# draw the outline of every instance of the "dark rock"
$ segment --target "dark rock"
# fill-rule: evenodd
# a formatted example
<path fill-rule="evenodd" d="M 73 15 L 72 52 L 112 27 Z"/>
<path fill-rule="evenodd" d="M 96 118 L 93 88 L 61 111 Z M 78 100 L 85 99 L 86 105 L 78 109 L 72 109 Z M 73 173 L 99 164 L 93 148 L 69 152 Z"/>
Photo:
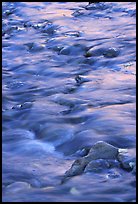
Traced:
<path fill-rule="evenodd" d="M 90 80 L 85 77 L 78 75 L 75 77 L 76 82 L 78 83 L 76 84 L 81 84 L 85 82 L 88 82 Z"/>
<path fill-rule="evenodd" d="M 109 58 L 117 57 L 119 54 L 119 50 L 115 48 L 109 48 L 103 53 L 104 57 Z"/>
<path fill-rule="evenodd" d="M 106 160 L 102 159 L 96 159 L 98 160 L 93 160 L 90 162 L 88 164 L 84 170 L 84 172 L 93 172 L 98 173 L 105 169 L 109 168 L 110 166 L 110 165 Z"/>
<path fill-rule="evenodd" d="M 93 47 L 91 48 L 86 52 L 84 56 L 87 57 L 94 57 L 102 55 L 105 51 L 105 49 L 103 48 L 97 48 Z"/>
<path fill-rule="evenodd" d="M 121 167 L 129 171 L 131 171 L 135 165 L 136 163 L 136 159 L 133 157 L 132 157 L 129 155 L 121 153 L 118 154 L 118 159 L 120 163 Z"/>
<path fill-rule="evenodd" d="M 65 176 L 68 177 L 69 177 L 81 174 L 88 163 L 88 161 L 86 159 L 82 158 L 75 160 L 75 162 L 74 162 L 69 170 L 65 172 Z"/>
<path fill-rule="evenodd" d="M 96 143 L 95 143 L 91 149 L 90 150 L 89 154 L 86 156 L 88 157 L 92 160 L 99 159 L 116 159 L 118 154 L 118 148 L 115 147 L 105 142 L 101 141 L 100 141 Z"/>
<path fill-rule="evenodd" d="M 92 147 L 88 149 L 87 154 L 84 148 L 84 154 L 82 154 L 83 157 L 76 160 L 74 162 L 69 170 L 65 172 L 62 182 L 64 182 L 70 178 L 70 177 L 78 175 L 84 173 L 91 172 L 100 173 L 104 171 L 105 169 L 109 169 L 107 177 L 112 178 L 116 178 L 120 177 L 120 173 L 116 173 L 116 169 L 121 167 L 122 168 L 126 170 L 131 170 L 133 174 L 136 174 L 136 163 L 135 158 L 133 158 L 130 156 L 126 155 L 126 150 L 125 152 L 118 148 L 114 146 L 103 141 L 98 141 L 100 142 L 95 143 Z"/>
<path fill-rule="evenodd" d="M 21 109 L 27 109 L 32 107 L 33 103 L 31 102 L 25 102 L 22 104 L 18 104 L 12 107 L 12 109 L 18 110 Z"/>

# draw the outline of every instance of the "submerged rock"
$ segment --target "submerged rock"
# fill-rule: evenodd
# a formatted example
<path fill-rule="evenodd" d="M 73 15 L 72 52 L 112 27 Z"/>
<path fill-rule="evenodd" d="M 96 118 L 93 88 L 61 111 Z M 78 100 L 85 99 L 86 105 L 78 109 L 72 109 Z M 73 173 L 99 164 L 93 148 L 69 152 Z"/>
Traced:
<path fill-rule="evenodd" d="M 93 47 L 91 48 L 85 53 L 85 57 L 91 57 L 98 56 L 102 55 L 107 58 L 113 58 L 118 56 L 120 52 L 119 49 L 113 47 L 107 48 L 97 48 Z"/>
<path fill-rule="evenodd" d="M 22 104 L 18 104 L 12 107 L 12 109 L 18 110 L 21 109 L 27 109 L 32 107 L 33 103 L 31 102 L 25 102 Z"/>
<path fill-rule="evenodd" d="M 85 52 L 86 48 L 86 46 L 82 44 L 73 44 L 75 45 L 67 46 L 64 47 L 60 50 L 59 54 L 66 55 L 75 55 L 73 56 L 79 55 Z"/>
<path fill-rule="evenodd" d="M 117 57 L 119 54 L 119 50 L 116 48 L 107 48 L 109 49 L 105 50 L 104 54 L 103 52 L 104 57 L 109 58 Z"/>
<path fill-rule="evenodd" d="M 86 57 L 99 56 L 103 54 L 105 50 L 102 48 L 97 48 L 93 47 L 88 50 L 87 51 L 84 56 Z"/>
<path fill-rule="evenodd" d="M 79 85 L 85 82 L 89 82 L 90 80 L 83 76 L 77 75 L 75 78 L 76 83 Z"/>

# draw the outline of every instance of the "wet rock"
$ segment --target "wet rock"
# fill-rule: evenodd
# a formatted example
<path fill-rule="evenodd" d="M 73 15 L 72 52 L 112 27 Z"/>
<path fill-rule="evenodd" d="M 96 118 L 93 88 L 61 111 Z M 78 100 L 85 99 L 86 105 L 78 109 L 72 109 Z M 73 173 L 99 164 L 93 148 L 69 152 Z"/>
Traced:
<path fill-rule="evenodd" d="M 86 52 L 84 56 L 86 57 L 99 56 L 103 54 L 105 50 L 106 49 L 101 48 L 97 48 L 93 47 L 91 48 Z"/>
<path fill-rule="evenodd" d="M 119 172 L 118 171 L 114 169 L 110 169 L 108 172 L 108 175 L 107 173 L 106 178 L 113 179 L 119 178 L 121 176 Z"/>
<path fill-rule="evenodd" d="M 75 11 L 72 15 L 75 17 L 78 17 L 84 14 L 84 11 L 80 10 Z"/>
<path fill-rule="evenodd" d="M 118 56 L 119 54 L 119 50 L 116 48 L 108 48 L 108 49 L 104 51 L 103 55 L 105 56 L 103 57 L 109 58 L 113 58 Z"/>
<path fill-rule="evenodd" d="M 28 51 L 35 52 L 43 50 L 45 47 L 45 45 L 44 44 L 34 43 L 26 43 L 28 44 L 24 44 L 28 47 Z"/>
<path fill-rule="evenodd" d="M 101 141 L 100 141 L 96 143 L 95 143 L 92 147 L 87 155 L 74 161 L 74 162 L 69 170 L 65 172 L 64 179 L 62 180 L 66 180 L 67 178 L 81 174 L 84 172 L 85 173 L 89 171 L 98 172 L 106 168 L 111 168 L 109 167 L 114 166 L 114 164 L 112 160 L 117 158 L 118 152 L 118 148 L 115 147 L 105 142 Z"/>
<path fill-rule="evenodd" d="M 60 50 L 60 54 L 65 55 L 69 55 L 71 52 L 71 48 L 68 46 L 65 47 Z"/>
<path fill-rule="evenodd" d="M 89 152 L 90 148 L 84 148 L 79 150 L 74 154 L 74 155 L 82 157 L 86 156 Z"/>
<path fill-rule="evenodd" d="M 116 159 L 118 154 L 118 148 L 115 147 L 105 142 L 101 141 L 100 141 L 96 143 L 95 143 L 90 150 L 89 154 L 86 156 L 90 158 L 89 159 L 93 160 L 96 159 Z"/>
<path fill-rule="evenodd" d="M 110 167 L 111 168 L 118 167 L 119 169 L 120 165 L 120 164 L 118 160 L 116 159 L 107 159 L 106 161 L 109 163 Z"/>
<path fill-rule="evenodd" d="M 77 75 L 75 78 L 76 83 L 79 85 L 85 82 L 91 81 L 90 80 L 83 76 Z"/>
<path fill-rule="evenodd" d="M 119 49 L 111 47 L 112 48 L 97 48 L 93 47 L 91 48 L 86 52 L 84 56 L 87 57 L 98 56 L 102 55 L 107 58 L 113 58 L 118 56 L 120 52 Z"/>
<path fill-rule="evenodd" d="M 118 154 L 118 159 L 122 168 L 124 168 L 126 170 L 131 171 L 136 165 L 136 158 L 133 157 L 129 155 L 121 153 Z"/>
<path fill-rule="evenodd" d="M 104 170 L 105 169 L 109 168 L 110 166 L 110 165 L 106 160 L 102 159 L 96 159 L 98 160 L 93 160 L 90 162 L 88 164 L 84 170 L 85 174 L 87 172 L 93 172 L 98 173 Z"/>
<path fill-rule="evenodd" d="M 81 33 L 77 31 L 67 31 L 69 32 L 65 32 L 64 35 L 66 36 L 79 37 L 80 37 Z"/>
<path fill-rule="evenodd" d="M 134 174 L 136 174 L 136 159 L 131 156 L 126 154 L 126 151 L 125 151 L 103 141 L 100 141 L 96 143 L 90 148 L 89 147 L 87 153 L 84 148 L 84 155 L 82 154 L 83 157 L 80 158 L 74 161 L 74 162 L 69 170 L 65 172 L 62 182 L 64 182 L 71 177 L 74 176 L 84 173 L 91 172 L 100 173 L 104 171 L 105 169 L 109 169 L 106 177 L 109 178 L 116 178 L 120 177 L 120 175 L 117 171 L 117 169 L 122 168 L 125 170 L 129 170 Z M 76 153 L 75 157 L 77 155 Z"/>
<path fill-rule="evenodd" d="M 86 48 L 84 45 L 80 44 L 73 44 L 75 45 L 67 46 L 66 46 L 60 50 L 59 54 L 66 55 L 75 55 L 75 56 L 85 52 Z"/>
<path fill-rule="evenodd" d="M 33 104 L 31 103 L 33 102 L 25 102 L 22 104 L 18 104 L 12 107 L 12 109 L 18 110 L 22 109 L 26 109 L 31 108 Z"/>
<path fill-rule="evenodd" d="M 94 10 L 98 9 L 103 10 L 107 8 L 107 6 L 103 3 L 105 2 L 89 2 L 89 3 L 85 8 L 88 10 Z"/>
<path fill-rule="evenodd" d="M 69 170 L 65 172 L 65 177 L 69 177 L 81 174 L 81 172 L 82 174 L 85 168 L 88 163 L 88 161 L 87 160 L 83 158 L 78 158 L 80 159 L 75 160 L 75 162 L 74 162 Z"/>
<path fill-rule="evenodd" d="M 56 30 L 56 26 L 51 23 L 52 22 L 45 21 L 44 22 L 40 22 L 36 24 L 35 23 L 32 27 L 41 31 L 42 32 L 47 34 L 50 35 L 54 34 Z"/>

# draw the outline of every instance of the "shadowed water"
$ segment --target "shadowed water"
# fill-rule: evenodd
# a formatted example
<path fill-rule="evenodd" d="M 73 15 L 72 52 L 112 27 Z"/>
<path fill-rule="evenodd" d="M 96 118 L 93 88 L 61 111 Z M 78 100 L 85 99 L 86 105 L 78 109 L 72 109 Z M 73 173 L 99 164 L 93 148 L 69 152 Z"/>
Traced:
<path fill-rule="evenodd" d="M 108 176 L 108 171 L 101 174 L 90 173 L 76 176 L 72 178 L 64 184 L 60 184 L 61 178 L 68 168 L 69 169 L 74 159 L 73 155 L 81 149 L 91 147 L 96 141 L 105 141 L 119 148 L 129 149 L 135 156 L 136 130 L 136 42 L 136 2 L 101 2 L 88 5 L 88 2 L 2 2 L 2 131 L 3 173 L 3 202 L 48 202 L 57 201 L 61 202 L 66 201 L 72 202 L 76 201 L 109 202 L 131 202 L 135 201 L 135 176 L 129 172 L 119 169 L 115 169 L 117 176 L 116 178 Z"/>

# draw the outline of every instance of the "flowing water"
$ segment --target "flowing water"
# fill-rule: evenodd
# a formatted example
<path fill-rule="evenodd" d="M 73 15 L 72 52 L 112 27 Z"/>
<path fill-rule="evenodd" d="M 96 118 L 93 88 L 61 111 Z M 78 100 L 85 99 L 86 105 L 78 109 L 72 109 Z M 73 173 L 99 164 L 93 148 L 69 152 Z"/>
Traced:
<path fill-rule="evenodd" d="M 118 169 L 118 176 L 114 178 L 107 176 L 108 172 L 101 174 L 95 174 L 91 173 L 74 176 L 64 184 L 60 184 L 61 178 L 70 167 L 74 159 L 73 155 L 83 148 L 89 147 L 98 141 L 105 141 L 119 148 L 129 149 L 135 156 L 136 138 L 135 125 L 136 119 L 135 113 L 136 103 L 136 15 L 136 2 L 103 2 L 91 4 L 88 7 L 88 2 L 2 2 L 2 87 L 2 124 L 3 180 L 3 202 L 49 202 L 56 201 L 82 202 L 89 201 L 96 202 L 100 201 L 105 202 L 135 202 L 135 176 L 129 172 Z"/>

